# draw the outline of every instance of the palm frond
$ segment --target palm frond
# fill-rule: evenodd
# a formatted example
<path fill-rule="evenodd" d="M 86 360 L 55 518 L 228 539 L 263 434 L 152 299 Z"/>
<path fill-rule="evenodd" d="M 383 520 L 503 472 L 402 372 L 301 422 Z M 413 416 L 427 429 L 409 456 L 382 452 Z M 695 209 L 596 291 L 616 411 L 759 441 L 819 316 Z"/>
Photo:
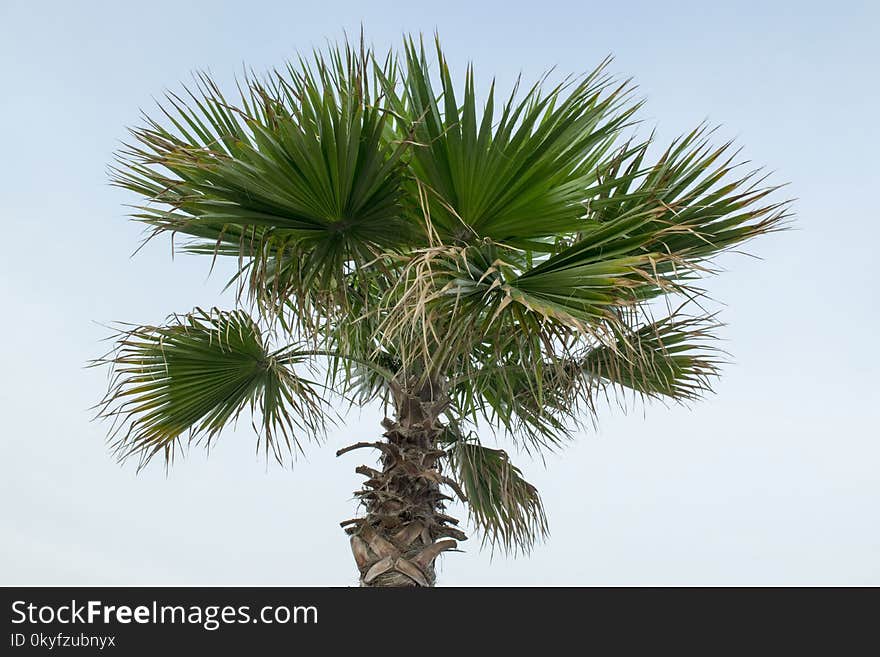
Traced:
<path fill-rule="evenodd" d="M 521 356 L 530 352 L 510 341 L 508 356 L 500 359 L 488 352 L 471 371 L 454 381 L 450 392 L 456 417 L 476 427 L 485 423 L 502 431 L 527 452 L 558 448 L 586 418 L 595 419 L 598 399 L 611 387 L 619 392 L 630 390 L 647 399 L 666 399 L 676 401 L 693 401 L 712 391 L 712 381 L 718 376 L 723 353 L 712 344 L 714 331 L 719 325 L 713 316 L 689 316 L 677 310 L 661 320 L 638 324 L 633 317 L 622 318 L 611 330 L 615 338 L 604 342 L 574 341 L 570 346 L 560 345 L 544 350 L 541 361 L 522 361 Z"/>
<path fill-rule="evenodd" d="M 447 451 L 460 485 L 467 497 L 467 505 L 472 521 L 481 531 L 484 542 L 493 547 L 500 547 L 506 552 L 529 552 L 537 540 L 545 538 L 548 532 L 547 519 L 537 489 L 524 479 L 520 470 L 511 463 L 506 452 L 485 447 L 472 440 L 460 440 Z"/>
<path fill-rule="evenodd" d="M 715 149 L 710 146 L 707 126 L 702 126 L 674 142 L 652 166 L 643 165 L 650 141 L 635 148 L 624 147 L 603 173 L 599 184 L 587 191 L 589 222 L 576 241 L 522 275 L 519 285 L 533 288 L 537 283 L 549 286 L 559 281 L 558 274 L 570 276 L 573 282 L 587 274 L 592 266 L 632 260 L 650 273 L 638 295 L 642 299 L 680 289 L 676 284 L 707 272 L 705 261 L 722 252 L 760 235 L 782 229 L 788 216 L 789 201 L 767 202 L 767 197 L 780 188 L 762 185 L 765 179 L 758 170 L 737 176 L 735 171 L 745 163 L 737 163 L 730 141 Z M 576 285 L 561 285 L 559 297 L 575 291 Z"/>
<path fill-rule="evenodd" d="M 592 417 L 594 412 L 594 389 L 585 377 L 571 372 L 562 366 L 562 360 L 525 365 L 518 361 L 514 348 L 509 359 L 502 360 L 488 359 L 455 381 L 450 392 L 456 420 L 476 428 L 490 428 L 509 439 L 528 454 L 537 455 L 563 447 L 573 437 L 573 432 L 585 417 Z"/>
<path fill-rule="evenodd" d="M 579 231 L 584 222 L 583 191 L 596 181 L 597 171 L 620 131 L 626 126 L 639 104 L 629 102 L 629 84 L 617 84 L 604 71 L 606 62 L 584 78 L 567 80 L 544 92 L 539 82 L 522 95 L 516 87 L 496 115 L 494 84 L 480 113 L 472 66 L 468 68 L 460 102 L 439 40 L 436 45 L 437 82 L 433 81 L 424 47 L 409 40 L 406 45 L 406 69 L 403 94 L 390 84 L 385 90 L 399 114 L 407 116 L 414 144 L 411 163 L 419 194 L 424 196 L 426 218 L 442 240 L 453 244 L 488 237 L 498 242 L 544 250 L 552 249 L 552 240 L 562 233 Z M 543 238 L 552 238 L 550 244 L 542 243 Z"/>
<path fill-rule="evenodd" d="M 633 390 L 650 398 L 667 398 L 680 401 L 695 400 L 712 390 L 712 380 L 719 375 L 720 350 L 710 344 L 714 329 L 719 325 L 713 316 L 684 316 L 674 313 L 667 317 L 626 332 L 619 329 L 615 343 L 601 345 L 589 351 L 577 364 L 592 379 Z"/>
<path fill-rule="evenodd" d="M 283 449 L 290 451 L 302 449 L 297 434 L 318 438 L 322 435 L 326 416 L 317 383 L 298 375 L 293 368 L 305 358 L 289 347 L 277 352 L 270 352 L 257 324 L 244 311 L 195 310 L 189 314 L 175 317 L 165 326 L 140 326 L 125 328 L 115 338 L 115 347 L 108 355 L 92 364 L 110 366 L 111 375 L 109 389 L 99 406 L 99 417 L 112 420 L 111 445 L 120 460 L 136 457 L 141 468 L 157 454 L 163 454 L 167 462 L 172 459 L 183 435 L 208 446 L 222 429 L 236 420 L 246 407 L 259 416 L 259 432 L 267 457 L 271 453 L 280 463 Z"/>
<path fill-rule="evenodd" d="M 322 293 L 333 293 L 334 302 L 346 303 L 346 276 L 382 252 L 418 240 L 417 228 L 402 215 L 401 157 L 407 146 L 389 141 L 388 118 L 375 77 L 371 87 L 372 53 L 359 53 L 349 46 L 315 54 L 313 61 L 302 59 L 262 81 L 248 75 L 235 103 L 226 99 L 212 79 L 200 74 L 195 91 L 187 91 L 188 99 L 170 93 L 161 108 L 165 122 L 145 117 L 146 125 L 132 131 L 135 143 L 120 151 L 113 181 L 147 199 L 134 216 L 159 231 L 179 233 L 196 238 L 187 248 L 200 254 L 237 256 L 248 273 L 243 279 L 254 294 L 283 300 L 295 296 L 306 315 Z M 390 55 L 384 62 L 385 75 L 394 76 L 395 61 Z"/>

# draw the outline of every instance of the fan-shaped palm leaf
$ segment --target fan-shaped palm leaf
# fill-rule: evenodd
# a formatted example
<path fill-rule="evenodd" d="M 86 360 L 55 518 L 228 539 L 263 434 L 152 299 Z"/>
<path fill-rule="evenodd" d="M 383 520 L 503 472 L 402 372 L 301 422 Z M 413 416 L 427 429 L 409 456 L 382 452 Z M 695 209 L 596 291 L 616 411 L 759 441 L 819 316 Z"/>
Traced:
<path fill-rule="evenodd" d="M 143 466 L 158 452 L 171 459 L 182 435 L 189 432 L 191 437 L 208 443 L 248 406 L 252 413 L 258 411 L 265 450 L 280 460 L 282 448 L 299 448 L 297 433 L 303 431 L 311 438 L 321 434 L 325 417 L 322 400 L 315 383 L 298 375 L 292 367 L 303 359 L 291 348 L 270 352 L 257 325 L 244 311 L 197 310 L 185 316 L 176 316 L 165 326 L 139 326 L 123 330 L 116 339 L 115 349 L 98 363 L 111 365 L 111 386 L 100 406 L 100 416 L 113 418 L 119 425 L 112 442 L 120 459 L 135 455 Z"/>

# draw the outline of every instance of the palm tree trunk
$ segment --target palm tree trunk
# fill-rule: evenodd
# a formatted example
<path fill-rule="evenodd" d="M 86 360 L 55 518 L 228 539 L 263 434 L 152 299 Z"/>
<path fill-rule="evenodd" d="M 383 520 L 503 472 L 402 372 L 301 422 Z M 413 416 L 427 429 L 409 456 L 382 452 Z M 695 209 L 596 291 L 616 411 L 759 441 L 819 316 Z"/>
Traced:
<path fill-rule="evenodd" d="M 433 586 L 436 580 L 435 559 L 441 552 L 457 547 L 454 539 L 465 540 L 467 535 L 455 527 L 459 521 L 443 513 L 445 502 L 452 499 L 439 490 L 442 483 L 452 483 L 441 474 L 440 461 L 445 452 L 438 448 L 437 439 L 444 427 L 437 419 L 449 403 L 445 385 L 434 380 L 425 383 L 411 382 L 407 385 L 391 384 L 396 414 L 394 421 L 386 418 L 383 422 L 385 440 L 374 443 L 362 443 L 340 450 L 337 455 L 359 447 L 374 447 L 381 451 L 381 471 L 365 466 L 358 467 L 355 471 L 367 477 L 364 488 L 356 493 L 366 511 L 365 517 L 342 522 L 350 537 L 352 551 L 360 573 L 360 585 L 370 587 Z"/>

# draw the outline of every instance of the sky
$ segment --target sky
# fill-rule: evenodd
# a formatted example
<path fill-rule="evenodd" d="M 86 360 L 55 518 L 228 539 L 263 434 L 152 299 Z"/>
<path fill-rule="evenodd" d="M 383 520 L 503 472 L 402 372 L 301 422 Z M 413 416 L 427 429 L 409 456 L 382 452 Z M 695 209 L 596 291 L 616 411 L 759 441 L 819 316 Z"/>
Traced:
<path fill-rule="evenodd" d="M 551 67 L 562 73 L 586 72 L 612 53 L 611 71 L 638 84 L 644 125 L 665 142 L 706 120 L 718 127 L 718 141 L 735 137 L 745 159 L 767 168 L 795 201 L 793 230 L 755 240 L 744 255 L 724 255 L 723 272 L 705 285 L 722 304 L 724 346 L 732 355 L 714 395 L 689 407 L 656 405 L 604 412 L 596 430 L 582 432 L 572 446 L 542 462 L 510 449 L 514 460 L 542 492 L 552 534 L 527 557 L 510 558 L 481 549 L 477 535 L 441 560 L 441 585 L 615 585 L 880 584 L 880 410 L 876 246 L 880 240 L 875 193 L 880 187 L 876 163 L 880 5 L 875 2 L 512 2 L 176 2 L 52 2 L 0 0 L 0 231 L 7 246 L 0 261 L 0 352 L 5 375 L 0 378 L 0 584 L 355 585 L 358 577 L 339 521 L 353 516 L 363 452 L 334 457 L 339 446 L 379 437 L 379 409 L 357 411 L 288 470 L 270 466 L 256 452 L 249 422 L 224 433 L 209 456 L 194 449 L 166 475 L 160 463 L 141 473 L 116 463 L 105 447 L 105 426 L 92 421 L 90 408 L 104 393 L 107 373 L 83 366 L 106 351 L 109 322 L 157 323 L 173 312 L 234 303 L 204 257 L 172 255 L 168 240 L 155 240 L 133 257 L 143 229 L 125 217 L 132 195 L 108 185 L 107 166 L 130 127 L 165 89 L 176 89 L 197 70 L 209 70 L 227 90 L 245 66 L 261 71 L 362 27 L 378 50 L 400 46 L 402 34 L 438 31 L 455 71 L 473 60 L 479 80 L 508 87 L 519 73 L 532 80 Z"/>

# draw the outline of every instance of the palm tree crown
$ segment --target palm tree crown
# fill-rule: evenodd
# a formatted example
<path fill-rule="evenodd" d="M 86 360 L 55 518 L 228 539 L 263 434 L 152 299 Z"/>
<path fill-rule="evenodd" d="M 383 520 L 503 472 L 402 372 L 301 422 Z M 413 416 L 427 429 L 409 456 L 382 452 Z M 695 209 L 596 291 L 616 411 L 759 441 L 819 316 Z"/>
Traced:
<path fill-rule="evenodd" d="M 147 118 L 118 156 L 112 180 L 146 200 L 133 215 L 154 232 L 187 235 L 186 251 L 235 262 L 239 309 L 194 310 L 161 326 L 124 326 L 105 362 L 114 372 L 99 414 L 114 419 L 110 442 L 120 458 L 172 458 L 182 439 L 208 443 L 248 406 L 264 450 L 278 460 L 322 434 L 333 393 L 358 405 L 380 400 L 394 410 L 384 423 L 384 440 L 351 446 L 379 449 L 381 469 L 362 466 L 364 516 L 345 522 L 363 584 L 434 584 L 434 558 L 467 537 L 443 511 L 447 488 L 462 499 L 486 542 L 510 551 L 526 550 L 548 530 L 539 494 L 504 452 L 480 443 L 490 432 L 529 452 L 559 447 L 595 410 L 598 397 L 628 391 L 645 398 L 692 401 L 706 392 L 718 372 L 719 354 L 712 344 L 715 317 L 689 311 L 716 254 L 783 225 L 788 205 L 766 200 L 773 190 L 756 171 L 741 173 L 731 144 L 710 146 L 711 131 L 702 125 L 650 159 L 654 140 L 625 139 L 639 106 L 629 82 L 615 82 L 603 63 L 591 73 L 552 84 L 546 78 L 498 98 L 493 84 L 479 103 L 472 67 L 456 88 L 439 44 L 430 58 L 420 41 L 406 39 L 400 57 L 345 43 L 261 77 L 248 74 L 231 101 L 206 74 L 184 95 L 168 94 L 159 119 Z"/>

